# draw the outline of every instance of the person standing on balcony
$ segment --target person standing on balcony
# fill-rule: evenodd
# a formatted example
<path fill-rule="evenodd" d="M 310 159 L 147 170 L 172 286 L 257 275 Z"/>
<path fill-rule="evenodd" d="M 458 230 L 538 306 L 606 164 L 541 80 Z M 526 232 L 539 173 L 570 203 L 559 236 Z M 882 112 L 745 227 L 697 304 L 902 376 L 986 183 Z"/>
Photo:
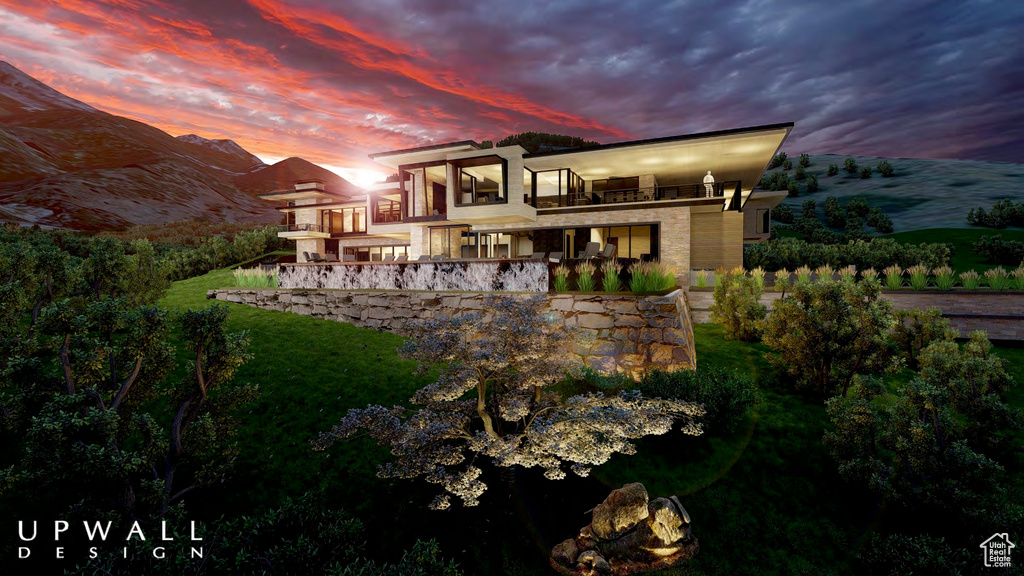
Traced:
<path fill-rule="evenodd" d="M 705 187 L 706 197 L 714 197 L 714 183 L 715 181 L 710 170 L 708 170 L 706 175 L 703 179 L 703 183 Z"/>

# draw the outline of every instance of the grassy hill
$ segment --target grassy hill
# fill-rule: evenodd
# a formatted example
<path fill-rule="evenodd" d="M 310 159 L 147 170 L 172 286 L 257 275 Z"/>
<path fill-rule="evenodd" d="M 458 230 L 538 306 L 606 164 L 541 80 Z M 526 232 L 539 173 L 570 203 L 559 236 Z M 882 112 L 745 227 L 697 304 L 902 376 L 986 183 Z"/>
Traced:
<path fill-rule="evenodd" d="M 821 204 L 826 196 L 835 196 L 845 203 L 848 198 L 859 195 L 864 197 L 870 205 L 882 208 L 893 219 L 895 233 L 934 228 L 970 228 L 965 216 L 971 207 L 984 206 L 987 210 L 995 200 L 1003 198 L 1020 198 L 1024 192 L 1024 164 L 1014 164 L 976 161 L 863 157 L 854 156 L 859 167 L 869 166 L 874 170 L 871 178 L 861 179 L 859 174 L 848 174 L 843 169 L 844 155 L 812 155 L 807 172 L 818 176 L 820 191 L 808 195 L 802 182 L 800 196 L 787 198 L 784 202 L 798 212 L 802 202 L 809 197 Z M 895 175 L 884 177 L 874 169 L 880 160 L 887 160 L 895 167 Z M 826 176 L 829 164 L 837 164 L 841 170 L 836 176 Z M 795 152 L 791 159 L 795 167 L 788 172 L 792 177 L 800 154 Z M 781 167 L 766 173 L 781 171 Z"/>

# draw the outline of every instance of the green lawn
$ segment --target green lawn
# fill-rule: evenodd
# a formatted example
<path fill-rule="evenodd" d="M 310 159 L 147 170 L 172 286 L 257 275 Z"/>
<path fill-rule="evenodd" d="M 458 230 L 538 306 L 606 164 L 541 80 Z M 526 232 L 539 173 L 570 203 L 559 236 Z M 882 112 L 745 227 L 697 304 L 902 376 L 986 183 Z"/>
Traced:
<path fill-rule="evenodd" d="M 402 404 L 430 378 L 413 376 L 413 364 L 398 358 L 395 349 L 403 340 L 395 335 L 292 314 L 230 304 L 230 329 L 250 331 L 252 359 L 237 377 L 261 386 L 262 398 L 240 416 L 240 456 L 233 482 L 201 494 L 199 514 L 242 514 L 278 504 L 286 496 L 300 497 L 308 491 L 323 490 L 330 504 L 353 511 L 367 526 L 368 552 L 377 559 L 394 559 L 397 551 L 408 549 L 416 539 L 438 538 L 443 556 L 455 559 L 468 574 L 548 574 L 547 557 L 551 547 L 589 523 L 589 511 L 614 488 L 628 482 L 642 481 L 653 496 L 678 494 L 692 516 L 702 551 L 687 568 L 663 573 L 753 574 L 840 573 L 874 530 L 890 521 L 884 502 L 844 485 L 820 441 L 827 422 L 821 399 L 794 393 L 787 382 L 771 379 L 764 346 L 724 340 L 721 327 L 708 324 L 695 326 L 698 364 L 739 370 L 760 380 L 762 400 L 733 434 L 693 438 L 673 433 L 640 441 L 636 456 L 618 456 L 588 477 L 549 482 L 536 470 L 500 471 L 484 467 L 489 488 L 478 507 L 432 512 L 425 506 L 439 490 L 423 481 L 385 481 L 375 478 L 375 468 L 388 454 L 367 439 L 341 443 L 325 453 L 314 452 L 308 444 L 349 409 L 371 403 Z M 222 270 L 175 284 L 161 303 L 175 309 L 206 306 L 206 290 L 232 285 L 231 271 Z M 1010 361 L 1017 381 L 1024 381 L 1024 347 L 998 349 Z M 1024 407 L 1024 387 L 1018 386 L 1009 396 L 1015 406 Z M 956 526 L 936 528 L 942 535 L 956 532 Z"/>
<path fill-rule="evenodd" d="M 897 233 L 887 236 L 900 242 L 914 244 L 938 242 L 952 244 L 955 250 L 950 265 L 958 272 L 974 269 L 980 273 L 996 266 L 984 262 L 974 251 L 973 244 L 983 236 L 1000 235 L 1004 241 L 1013 241 L 1024 242 L 1024 230 L 997 230 L 985 228 L 971 228 L 969 229 L 931 229 Z"/>

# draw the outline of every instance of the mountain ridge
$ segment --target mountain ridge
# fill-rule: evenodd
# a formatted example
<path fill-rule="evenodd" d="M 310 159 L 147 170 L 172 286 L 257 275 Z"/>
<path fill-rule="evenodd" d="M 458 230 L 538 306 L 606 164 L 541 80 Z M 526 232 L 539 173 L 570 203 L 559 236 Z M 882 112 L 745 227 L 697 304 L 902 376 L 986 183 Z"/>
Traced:
<path fill-rule="evenodd" d="M 24 224 L 85 230 L 117 229 L 136 224 L 157 224 L 196 217 L 216 220 L 274 222 L 282 217 L 273 204 L 255 195 L 291 186 L 295 179 L 321 179 L 342 192 L 359 189 L 332 172 L 301 159 L 288 159 L 270 166 L 230 139 L 208 139 L 191 133 L 177 137 L 142 122 L 107 113 L 58 92 L 7 63 L 0 61 L 0 158 L 0 219 Z"/>

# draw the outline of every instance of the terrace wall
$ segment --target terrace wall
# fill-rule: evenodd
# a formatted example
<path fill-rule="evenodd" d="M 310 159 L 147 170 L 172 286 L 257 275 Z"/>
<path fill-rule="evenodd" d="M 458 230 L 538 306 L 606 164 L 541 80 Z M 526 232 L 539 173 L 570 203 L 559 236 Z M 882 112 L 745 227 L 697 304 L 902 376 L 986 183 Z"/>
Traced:
<path fill-rule="evenodd" d="M 649 369 L 679 370 L 696 368 L 692 324 L 684 290 L 678 290 L 665 296 L 543 294 L 539 296 L 545 300 L 541 310 L 551 321 L 578 328 L 580 333 L 571 348 L 580 361 L 602 373 L 624 372 L 637 379 Z M 415 320 L 455 316 L 466 313 L 483 313 L 486 319 L 490 313 L 485 303 L 488 294 L 461 292 L 405 292 L 314 290 L 223 289 L 208 291 L 208 298 L 350 323 L 357 326 L 410 335 L 409 324 Z M 527 294 L 507 294 L 511 297 L 528 298 Z"/>
<path fill-rule="evenodd" d="M 985 330 L 991 339 L 1024 341 L 1024 292 L 1005 292 L 995 293 L 980 291 L 892 291 L 882 293 L 882 297 L 891 301 L 896 309 L 924 309 L 935 307 L 941 310 L 944 317 L 948 318 L 952 327 L 958 330 L 961 337 L 966 337 L 974 330 Z M 692 309 L 693 321 L 697 323 L 710 322 L 710 307 L 713 302 L 713 289 L 698 289 L 690 288 L 688 300 Z M 768 306 L 780 297 L 780 292 L 765 292 L 760 301 Z"/>

